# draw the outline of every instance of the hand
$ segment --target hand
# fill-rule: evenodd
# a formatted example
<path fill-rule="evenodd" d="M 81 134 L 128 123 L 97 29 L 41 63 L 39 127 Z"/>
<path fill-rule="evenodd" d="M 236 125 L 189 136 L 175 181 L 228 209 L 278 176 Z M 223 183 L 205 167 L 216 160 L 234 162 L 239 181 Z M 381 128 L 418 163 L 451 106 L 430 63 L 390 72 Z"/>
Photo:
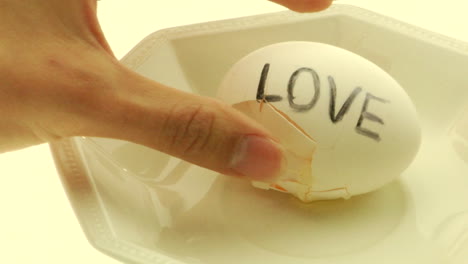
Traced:
<path fill-rule="evenodd" d="M 204 167 L 229 175 L 244 176 L 251 179 L 266 180 L 277 175 L 281 168 L 282 158 L 281 146 L 268 131 L 229 106 L 212 99 L 182 92 L 145 78 L 125 68 L 114 56 L 100 28 L 96 15 L 96 0 L 0 0 L 0 109 L 3 115 L 0 125 L 0 151 L 6 151 L 72 136 L 92 136 L 122 139 L 145 145 Z M 325 8 L 330 4 L 330 0 L 273 0 L 300 12 Z"/>

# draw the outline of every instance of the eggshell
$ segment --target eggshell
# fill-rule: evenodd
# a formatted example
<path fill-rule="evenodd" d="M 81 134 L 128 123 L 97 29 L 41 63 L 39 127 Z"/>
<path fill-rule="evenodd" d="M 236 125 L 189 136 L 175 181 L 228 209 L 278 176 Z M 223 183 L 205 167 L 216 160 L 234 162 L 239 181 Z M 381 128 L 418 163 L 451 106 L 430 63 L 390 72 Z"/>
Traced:
<path fill-rule="evenodd" d="M 266 102 L 258 102 L 254 100 L 239 103 L 234 105 L 235 108 L 249 116 L 253 119 L 261 124 L 271 131 L 275 131 L 276 138 L 280 140 L 285 150 L 284 156 L 288 163 L 282 174 L 283 179 L 285 175 L 289 178 L 308 186 L 313 183 L 311 181 L 311 164 L 316 145 L 314 140 L 300 129 L 284 115 L 270 104 Z M 256 187 L 267 189 L 269 188 L 269 184 L 256 183 Z M 280 186 L 279 190 L 287 192 L 288 189 L 284 190 Z M 278 124 L 282 124 L 281 129 L 277 128 Z"/>
<path fill-rule="evenodd" d="M 408 95 L 392 77 L 372 62 L 346 50 L 322 43 L 306 42 L 283 42 L 264 47 L 251 53 L 236 63 L 226 75 L 218 91 L 218 98 L 227 102 L 266 126 L 274 134 L 282 134 L 279 137 L 282 142 L 288 142 L 290 136 L 282 130 L 287 126 L 302 133 L 304 142 L 313 140 L 314 144 L 306 143 L 293 147 L 289 145 L 288 152 L 305 151 L 298 149 L 313 145 L 309 166 L 310 170 L 303 171 L 302 176 L 292 175 L 298 165 L 289 155 L 287 168 L 276 184 L 255 183 L 254 186 L 274 189 L 292 194 L 304 201 L 344 198 L 372 191 L 390 182 L 400 175 L 413 160 L 419 148 L 421 133 L 416 110 Z M 267 110 L 262 119 L 254 118 L 263 109 Z M 274 122 L 264 116 L 277 116 Z M 241 107 L 248 102 L 251 108 Z M 261 108 L 261 103 L 269 106 Z"/>

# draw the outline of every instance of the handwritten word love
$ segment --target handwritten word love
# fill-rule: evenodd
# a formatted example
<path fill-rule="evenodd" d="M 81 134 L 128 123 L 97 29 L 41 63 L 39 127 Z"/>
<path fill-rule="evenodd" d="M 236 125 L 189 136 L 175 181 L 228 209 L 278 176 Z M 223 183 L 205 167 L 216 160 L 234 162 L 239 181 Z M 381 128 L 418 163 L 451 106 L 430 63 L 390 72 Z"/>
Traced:
<path fill-rule="evenodd" d="M 320 98 L 321 92 L 321 84 L 319 76 L 316 71 L 311 68 L 305 67 L 301 67 L 292 73 L 290 77 L 286 88 L 289 105 L 292 109 L 298 112 L 307 112 L 314 108 Z M 365 98 L 361 108 L 360 116 L 356 122 L 355 131 L 357 133 L 379 142 L 381 139 L 380 135 L 376 132 L 362 126 L 365 120 L 366 120 L 384 125 L 384 120 L 375 114 L 368 111 L 369 104 L 372 100 L 381 103 L 390 103 L 390 101 L 376 96 L 369 92 L 365 92 Z M 348 112 L 354 101 L 363 91 L 362 87 L 355 87 L 338 111 L 336 113 L 336 107 L 337 87 L 334 79 L 332 76 L 328 76 L 328 81 L 330 93 L 329 103 L 329 107 L 328 111 L 330 120 L 333 124 L 336 124 L 342 120 Z M 312 76 L 313 80 L 313 85 L 311 91 L 313 93 L 310 101 L 305 104 L 300 104 L 296 102 L 296 97 L 294 93 L 296 82 L 302 74 L 308 74 Z M 265 86 L 268 76 L 270 68 L 270 64 L 268 63 L 264 65 L 262 70 L 256 96 L 256 101 L 279 102 L 285 99 L 280 95 L 265 94 Z"/>

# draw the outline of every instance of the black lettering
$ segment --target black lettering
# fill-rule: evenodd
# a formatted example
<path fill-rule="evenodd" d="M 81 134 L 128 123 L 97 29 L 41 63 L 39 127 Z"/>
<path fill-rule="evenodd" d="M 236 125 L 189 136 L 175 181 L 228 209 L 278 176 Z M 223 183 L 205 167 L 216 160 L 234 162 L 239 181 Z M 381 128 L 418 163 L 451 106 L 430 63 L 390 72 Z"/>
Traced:
<path fill-rule="evenodd" d="M 335 116 L 336 95 L 337 97 L 336 85 L 333 77 L 329 76 L 328 78 L 330 89 L 330 97 L 329 112 L 330 118 L 333 123 L 336 123 L 342 120 L 344 116 L 349 110 L 351 106 L 351 105 L 357 96 L 362 90 L 362 88 L 360 87 L 356 87 L 348 97 L 336 115 Z"/>
<path fill-rule="evenodd" d="M 374 114 L 367 111 L 370 100 L 375 100 L 382 103 L 389 103 L 389 101 L 378 97 L 373 95 L 367 92 L 366 97 L 362 108 L 360 117 L 355 128 L 356 132 L 360 134 L 368 137 L 374 140 L 379 141 L 381 140 L 380 135 L 377 133 L 361 126 L 364 120 L 364 119 L 384 125 L 384 121 L 379 117 Z"/>
<path fill-rule="evenodd" d="M 266 81 L 268 76 L 270 65 L 269 63 L 268 63 L 264 65 L 264 66 L 261 73 L 261 76 L 257 91 L 256 98 L 257 102 L 258 101 L 277 102 L 282 100 L 283 99 L 281 96 L 277 95 L 265 95 L 265 89 Z"/>
<path fill-rule="evenodd" d="M 318 100 L 320 96 L 320 80 L 318 75 L 313 69 L 304 67 L 295 71 L 290 78 L 289 82 L 288 83 L 288 99 L 290 107 L 297 111 L 301 112 L 309 110 L 314 107 Z M 295 98 L 294 93 L 294 89 L 296 81 L 301 73 L 304 73 L 302 72 L 307 72 L 311 74 L 313 78 L 314 82 L 314 95 L 311 100 L 308 104 L 296 104 L 294 101 Z"/>

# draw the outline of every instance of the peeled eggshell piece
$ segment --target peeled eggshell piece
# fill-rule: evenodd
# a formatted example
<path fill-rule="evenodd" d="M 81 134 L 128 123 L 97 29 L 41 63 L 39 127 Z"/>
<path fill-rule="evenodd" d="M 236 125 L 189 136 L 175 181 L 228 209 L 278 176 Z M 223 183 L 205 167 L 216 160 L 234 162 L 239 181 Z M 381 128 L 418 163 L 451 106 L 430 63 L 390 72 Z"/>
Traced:
<path fill-rule="evenodd" d="M 270 131 L 274 131 L 274 135 L 281 143 L 284 148 L 285 164 L 282 172 L 278 180 L 274 183 L 268 183 L 256 181 L 252 182 L 253 186 L 263 189 L 273 189 L 278 191 L 292 194 L 299 199 L 304 202 L 334 198 L 338 197 L 349 198 L 349 194 L 344 186 L 330 190 L 314 190 L 311 168 L 313 156 L 316 148 L 316 144 L 312 137 L 305 132 L 286 115 L 277 109 L 271 104 L 263 100 L 259 101 L 253 100 L 234 104 L 233 107 L 261 124 Z"/>

